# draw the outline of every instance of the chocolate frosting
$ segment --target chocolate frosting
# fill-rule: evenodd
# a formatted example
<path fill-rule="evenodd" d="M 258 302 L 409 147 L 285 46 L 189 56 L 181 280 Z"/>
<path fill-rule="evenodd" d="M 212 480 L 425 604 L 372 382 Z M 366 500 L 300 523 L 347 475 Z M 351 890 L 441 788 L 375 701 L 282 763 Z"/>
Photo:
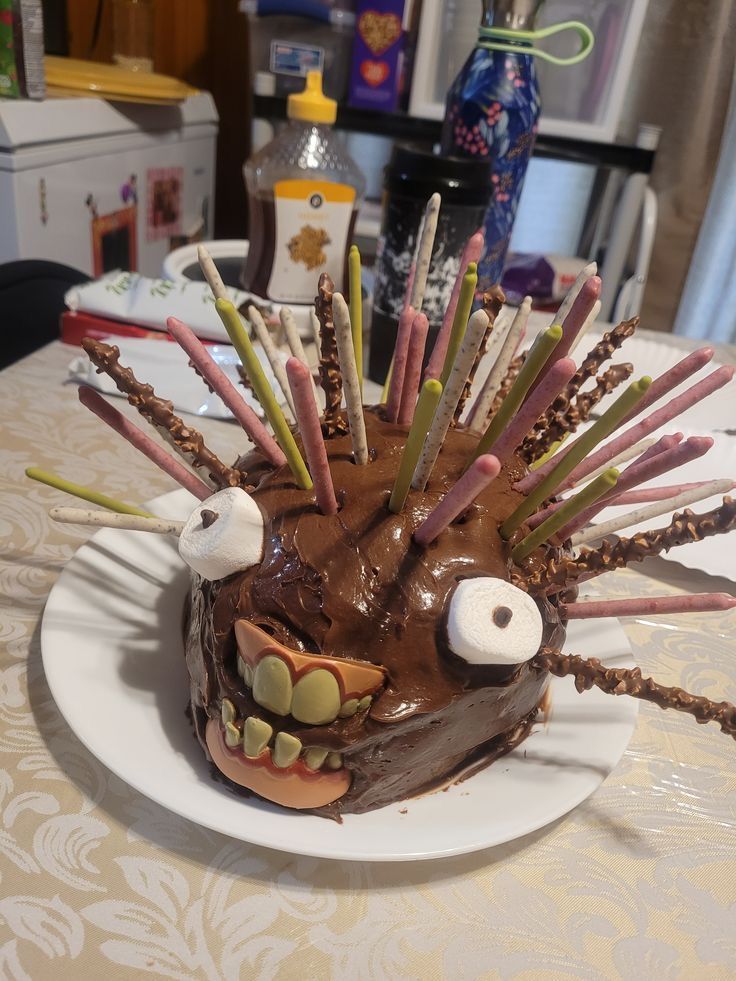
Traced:
<path fill-rule="evenodd" d="M 185 458 L 196 467 L 204 469 L 218 490 L 230 486 L 246 486 L 246 474 L 223 463 L 206 445 L 200 432 L 187 424 L 173 412 L 173 403 L 169 400 L 158 397 L 151 385 L 138 381 L 131 369 L 119 365 L 120 349 L 91 338 L 83 338 L 82 346 L 100 373 L 104 372 L 114 381 L 119 391 L 126 395 L 130 404 L 159 431 L 168 435 Z"/>
<path fill-rule="evenodd" d="M 516 459 L 480 495 L 468 511 L 424 551 L 412 541 L 412 533 L 460 475 L 477 443 L 476 438 L 460 428 L 449 432 L 426 492 L 411 491 L 401 514 L 393 515 L 386 506 L 406 440 L 407 428 L 385 422 L 375 410 L 365 410 L 371 462 L 362 468 L 353 464 L 350 437 L 338 436 L 325 442 L 340 510 L 336 516 L 321 515 L 306 493 L 295 488 L 287 467 L 268 472 L 255 452 L 245 462 L 258 484 L 252 494 L 265 516 L 265 549 L 262 564 L 220 582 L 194 582 L 187 647 L 195 719 L 200 738 L 206 715 L 216 716 L 223 696 L 234 702 L 239 718 L 254 714 L 298 737 L 304 744 L 340 751 L 353 775 L 351 790 L 337 804 L 341 811 L 364 811 L 444 781 L 474 754 L 490 758 L 511 744 L 511 734 L 534 713 L 547 682 L 531 665 L 471 667 L 447 649 L 445 619 L 449 598 L 458 580 L 470 575 L 510 579 L 509 546 L 499 537 L 498 526 L 521 500 L 512 486 L 526 470 Z M 236 672 L 233 624 L 237 618 L 247 618 L 293 650 L 366 660 L 386 667 L 388 683 L 367 712 L 323 726 L 305 726 L 290 718 L 272 717 L 255 703 Z M 545 645 L 559 647 L 565 634 L 555 607 L 541 597 Z M 541 571 L 547 552 L 538 549 L 529 567 Z"/>

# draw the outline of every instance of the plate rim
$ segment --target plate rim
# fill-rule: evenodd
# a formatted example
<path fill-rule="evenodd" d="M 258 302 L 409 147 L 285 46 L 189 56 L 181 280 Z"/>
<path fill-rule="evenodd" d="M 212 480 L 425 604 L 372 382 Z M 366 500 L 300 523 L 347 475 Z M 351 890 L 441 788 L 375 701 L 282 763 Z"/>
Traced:
<path fill-rule="evenodd" d="M 49 594 L 42 616 L 40 636 L 42 661 L 47 682 L 56 706 L 75 737 L 95 759 L 137 793 L 165 809 L 199 826 L 244 842 L 294 855 L 341 861 L 399 862 L 436 860 L 490 849 L 527 836 L 543 829 L 571 812 L 595 792 L 620 763 L 636 728 L 639 706 L 637 699 L 616 700 L 612 703 L 623 708 L 617 723 L 626 725 L 627 731 L 614 752 L 606 773 L 592 787 L 585 785 L 578 793 L 565 798 L 561 806 L 541 815 L 521 830 L 510 830 L 487 840 L 467 839 L 456 845 L 425 850 L 380 851 L 357 855 L 352 847 L 340 847 L 335 835 L 325 836 L 325 848 L 317 847 L 310 843 L 300 844 L 298 838 L 288 842 L 246 828 L 239 834 L 193 809 L 180 806 L 135 777 L 89 739 L 83 728 L 80 733 L 77 713 L 69 711 L 69 700 L 60 689 L 52 651 L 56 642 L 53 633 L 59 629 L 53 621 L 58 608 L 64 609 L 64 599 L 93 547 L 110 539 L 142 534 L 104 527 L 82 543 L 65 565 Z M 200 785 L 203 775 L 208 782 L 206 788 L 220 790 L 243 807 L 244 815 L 251 806 L 263 816 L 268 814 L 261 809 L 275 807 L 259 799 L 237 798 L 214 780 L 208 770 L 209 766 L 196 740 L 192 737 L 192 746 L 201 756 L 201 764 L 194 766 L 193 778 Z M 621 654 L 609 660 L 612 665 L 633 664 L 630 643 L 618 620 L 607 620 L 608 627 L 620 632 Z M 366 815 L 346 814 L 342 820 L 352 826 L 362 818 L 395 808 L 410 806 L 412 801 L 423 800 L 421 796 L 391 803 Z M 146 503 L 153 511 L 185 492 L 173 491 Z M 334 831 L 335 827 L 346 827 L 313 815 L 289 815 L 296 820 L 301 816 L 325 822 L 325 830 Z M 550 684 L 553 693 L 570 685 L 572 680 L 551 677 Z M 512 758 L 529 747 L 528 739 L 504 758 Z M 162 593 L 172 585 L 170 581 L 160 588 Z M 490 769 L 485 768 L 476 775 L 480 777 Z"/>

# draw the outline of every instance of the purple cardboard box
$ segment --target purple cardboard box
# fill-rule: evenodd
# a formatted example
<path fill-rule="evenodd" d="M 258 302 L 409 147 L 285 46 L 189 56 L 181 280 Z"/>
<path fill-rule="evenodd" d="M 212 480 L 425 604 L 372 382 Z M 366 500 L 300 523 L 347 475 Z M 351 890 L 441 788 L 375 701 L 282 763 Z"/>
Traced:
<path fill-rule="evenodd" d="M 405 0 L 356 0 L 356 28 L 353 45 L 349 103 L 353 107 L 370 108 L 385 111 L 396 110 L 399 95 L 401 60 L 404 38 L 402 23 Z"/>

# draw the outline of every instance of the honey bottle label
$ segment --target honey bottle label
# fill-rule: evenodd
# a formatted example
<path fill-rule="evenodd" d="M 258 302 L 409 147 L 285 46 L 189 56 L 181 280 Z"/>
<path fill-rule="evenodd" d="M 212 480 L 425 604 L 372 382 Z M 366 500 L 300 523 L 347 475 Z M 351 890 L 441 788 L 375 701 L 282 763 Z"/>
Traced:
<path fill-rule="evenodd" d="M 329 182 L 297 179 L 280 181 L 274 184 L 275 230 L 275 243 L 273 264 L 268 285 L 268 298 L 279 302 L 311 303 L 314 298 L 316 281 L 323 272 L 327 272 L 336 284 L 342 284 L 346 251 L 355 208 L 355 189 L 349 185 Z"/>

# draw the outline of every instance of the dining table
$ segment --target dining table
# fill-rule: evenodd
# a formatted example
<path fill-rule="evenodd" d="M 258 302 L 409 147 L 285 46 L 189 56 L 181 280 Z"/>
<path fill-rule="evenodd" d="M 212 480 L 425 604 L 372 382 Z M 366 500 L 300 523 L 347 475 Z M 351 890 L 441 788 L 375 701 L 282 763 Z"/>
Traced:
<path fill-rule="evenodd" d="M 586 800 L 544 827 L 491 848 L 439 859 L 399 862 L 334 860 L 267 848 L 211 830 L 161 806 L 106 768 L 75 735 L 53 700 L 42 663 L 41 624 L 47 599 L 63 568 L 95 530 L 53 522 L 49 507 L 73 502 L 53 488 L 26 479 L 25 468 L 38 466 L 127 501 L 144 502 L 172 489 L 172 482 L 80 406 L 67 370 L 75 350 L 56 341 L 0 372 L 0 977 L 11 979 L 314 979 L 553 979 L 722 979 L 736 977 L 736 743 L 713 725 L 697 725 L 693 718 L 642 702 L 630 742 L 615 769 Z M 659 681 L 718 699 L 736 700 L 736 611 L 634 616 L 621 620 L 635 663 Z M 735 590 L 735 582 L 657 558 L 605 578 L 605 595 L 614 598 Z M 242 433 L 231 422 L 205 417 L 194 422 L 223 459 L 234 459 L 242 449 Z M 690 351 L 694 341 L 643 331 L 642 336 Z M 718 360 L 736 360 L 736 349 L 720 347 Z M 122 399 L 116 400 L 121 411 L 136 415 Z M 721 545 L 736 550 L 736 535 Z M 326 820 L 325 835 L 337 833 Z"/>

